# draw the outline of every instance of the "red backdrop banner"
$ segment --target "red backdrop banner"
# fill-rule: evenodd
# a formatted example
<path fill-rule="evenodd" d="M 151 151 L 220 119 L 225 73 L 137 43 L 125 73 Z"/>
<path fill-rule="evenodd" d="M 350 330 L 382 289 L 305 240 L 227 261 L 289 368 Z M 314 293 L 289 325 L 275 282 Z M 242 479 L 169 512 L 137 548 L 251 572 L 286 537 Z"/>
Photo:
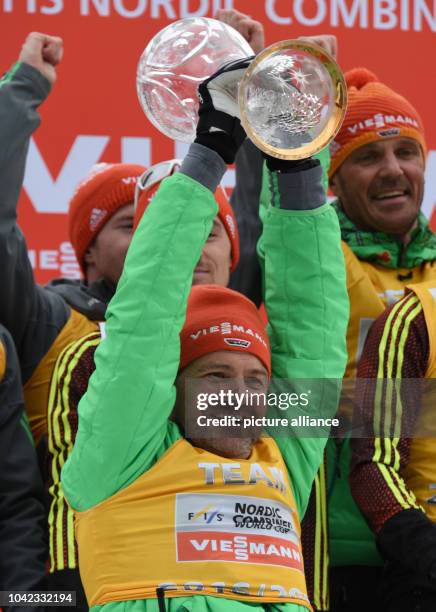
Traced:
<path fill-rule="evenodd" d="M 54 90 L 41 108 L 42 124 L 31 140 L 23 190 L 19 207 L 19 220 L 28 241 L 30 255 L 39 281 L 45 282 L 57 276 L 78 277 L 78 268 L 67 237 L 66 218 L 68 203 L 76 185 L 96 162 L 133 162 L 147 165 L 183 154 L 185 147 L 172 142 L 159 133 L 146 119 L 137 101 L 135 79 L 137 62 L 146 44 L 155 33 L 174 20 L 190 16 L 212 16 L 218 8 L 236 8 L 265 23 L 267 42 L 323 33 L 336 34 L 339 44 L 339 62 L 343 70 L 356 66 L 366 66 L 376 73 L 380 79 L 407 97 L 417 108 L 424 122 L 429 152 L 427 163 L 424 211 L 430 218 L 436 201 L 436 125 L 433 119 L 436 75 L 434 56 L 436 24 L 436 0 L 8 0 L 0 0 L 0 70 L 5 72 L 17 57 L 23 40 L 31 30 L 62 36 L 65 44 L 65 53 Z M 234 175 L 230 172 L 226 178 L 227 186 L 231 187 Z"/>

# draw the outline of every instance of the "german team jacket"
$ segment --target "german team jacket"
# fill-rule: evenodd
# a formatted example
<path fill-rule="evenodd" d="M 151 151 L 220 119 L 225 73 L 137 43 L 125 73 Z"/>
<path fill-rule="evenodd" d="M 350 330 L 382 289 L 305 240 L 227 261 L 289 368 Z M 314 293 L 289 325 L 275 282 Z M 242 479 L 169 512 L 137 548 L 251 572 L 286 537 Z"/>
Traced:
<path fill-rule="evenodd" d="M 79 428 L 74 449 L 62 472 L 62 483 L 67 500 L 76 511 L 83 512 L 108 499 L 131 484 L 160 460 L 164 454 L 181 436 L 180 430 L 170 419 L 175 397 L 174 383 L 179 363 L 179 333 L 183 325 L 187 298 L 192 282 L 192 274 L 217 211 L 212 192 L 189 176 L 179 173 L 165 180 L 134 236 L 116 294 L 108 310 L 106 337 L 95 353 L 96 369 L 79 407 Z M 264 232 L 260 249 L 265 272 L 265 303 L 268 311 L 273 370 L 273 376 L 284 379 L 339 379 L 343 374 L 346 361 L 345 338 L 348 310 L 343 257 L 340 246 L 339 229 L 335 212 L 326 204 L 306 211 L 304 203 L 312 197 L 310 175 L 297 175 L 293 193 L 301 210 L 286 210 L 280 206 L 271 206 L 264 220 Z M 322 460 L 326 438 L 294 437 L 290 435 L 275 439 L 287 467 L 300 517 L 304 515 L 313 479 Z M 168 599 L 168 610 L 196 610 L 245 609 L 245 603 L 196 595 Z M 156 610 L 156 599 L 107 604 L 107 608 Z M 293 604 L 259 605 L 260 609 L 299 611 L 304 609 Z M 335 413 L 337 396 L 330 408 L 330 415 Z M 211 168 L 211 160 L 205 160 L 205 168 Z M 321 171 L 318 167 L 317 181 L 321 182 Z"/>

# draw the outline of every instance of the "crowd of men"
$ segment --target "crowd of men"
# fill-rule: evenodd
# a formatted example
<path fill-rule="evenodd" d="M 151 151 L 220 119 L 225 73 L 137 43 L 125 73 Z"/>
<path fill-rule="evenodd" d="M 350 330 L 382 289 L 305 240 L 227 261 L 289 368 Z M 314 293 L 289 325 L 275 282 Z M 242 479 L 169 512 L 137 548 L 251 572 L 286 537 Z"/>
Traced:
<path fill-rule="evenodd" d="M 0 572 L 0 591 L 74 591 L 81 612 L 98 605 L 125 611 L 241 612 L 245 610 L 343 612 L 434 612 L 436 606 L 436 428 L 432 422 L 433 379 L 436 372 L 436 237 L 421 211 L 427 146 L 421 119 L 414 106 L 365 67 L 347 71 L 348 107 L 343 125 L 328 149 L 306 160 L 285 161 L 264 154 L 247 138 L 227 86 L 238 83 L 251 58 L 228 64 L 200 86 L 198 133 L 184 160 L 170 160 L 149 168 L 128 164 L 99 163 L 77 187 L 68 214 L 69 235 L 84 277 L 81 282 L 58 279 L 46 286 L 36 284 L 16 213 L 30 137 L 39 125 L 38 108 L 62 73 L 63 44 L 59 38 L 33 33 L 27 37 L 16 64 L 0 80 Z M 317 380 L 311 407 L 342 418 L 340 428 L 328 437 L 252 431 L 244 436 L 190 432 L 187 425 L 194 394 L 223 388 L 266 393 L 273 379 L 292 381 Z M 263 26 L 235 10 L 222 10 L 216 16 L 241 31 L 257 53 L 264 47 Z M 220 183 L 228 165 L 236 163 L 236 185 L 230 202 Z M 336 40 L 325 35 L 312 40 L 336 54 Z M 253 522 L 252 514 L 276 517 Z M 329 189 L 335 200 L 326 204 Z M 255 414 L 266 415 L 266 405 Z"/>

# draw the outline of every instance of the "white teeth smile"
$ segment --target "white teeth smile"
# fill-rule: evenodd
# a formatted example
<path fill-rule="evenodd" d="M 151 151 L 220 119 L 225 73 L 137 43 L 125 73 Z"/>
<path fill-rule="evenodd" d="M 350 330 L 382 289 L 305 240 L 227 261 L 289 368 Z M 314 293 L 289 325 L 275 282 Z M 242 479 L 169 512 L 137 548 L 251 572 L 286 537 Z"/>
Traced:
<path fill-rule="evenodd" d="M 382 194 L 375 196 L 375 199 L 379 200 L 384 199 L 397 197 L 405 195 L 406 192 L 404 191 L 393 191 L 391 192 L 386 192 Z"/>

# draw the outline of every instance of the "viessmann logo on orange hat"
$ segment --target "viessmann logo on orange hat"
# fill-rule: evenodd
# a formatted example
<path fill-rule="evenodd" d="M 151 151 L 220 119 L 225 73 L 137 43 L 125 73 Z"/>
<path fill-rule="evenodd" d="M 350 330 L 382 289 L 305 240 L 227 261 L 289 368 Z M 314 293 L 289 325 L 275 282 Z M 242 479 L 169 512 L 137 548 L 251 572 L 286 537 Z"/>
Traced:
<path fill-rule="evenodd" d="M 330 179 L 341 165 L 353 151 L 371 142 L 383 139 L 397 137 L 411 138 L 417 141 L 421 146 L 424 156 L 426 155 L 426 147 L 422 122 L 418 112 L 408 100 L 379 80 L 376 75 L 366 68 L 356 68 L 344 73 L 348 89 L 348 105 L 346 115 L 341 128 L 330 146 L 331 160 L 329 171 Z"/>
<path fill-rule="evenodd" d="M 359 131 L 366 130 L 369 128 L 381 128 L 395 124 L 410 125 L 419 129 L 419 124 L 416 119 L 407 116 L 399 115 L 384 115 L 379 113 L 353 125 L 348 126 L 347 129 L 351 134 L 356 135 Z M 399 128 L 394 128 L 397 134 L 400 132 Z"/>
<path fill-rule="evenodd" d="M 264 323 L 254 303 L 240 293 L 227 288 L 214 285 L 201 285 L 192 287 L 188 300 L 185 324 L 180 333 L 180 370 L 200 357 L 214 352 L 226 350 L 247 352 L 258 358 L 265 367 L 269 376 L 271 372 L 271 362 L 269 342 Z"/>
<path fill-rule="evenodd" d="M 244 334 L 250 336 L 263 344 L 263 346 L 268 347 L 263 337 L 257 332 L 250 328 L 246 328 L 242 325 L 233 324 L 229 322 L 222 322 L 222 323 L 198 330 L 190 334 L 190 338 L 195 341 L 205 336 L 218 333 L 222 335 L 228 335 L 234 333 Z M 238 340 L 242 341 L 242 339 L 234 339 Z M 250 347 L 250 344 L 246 345 Z"/>

